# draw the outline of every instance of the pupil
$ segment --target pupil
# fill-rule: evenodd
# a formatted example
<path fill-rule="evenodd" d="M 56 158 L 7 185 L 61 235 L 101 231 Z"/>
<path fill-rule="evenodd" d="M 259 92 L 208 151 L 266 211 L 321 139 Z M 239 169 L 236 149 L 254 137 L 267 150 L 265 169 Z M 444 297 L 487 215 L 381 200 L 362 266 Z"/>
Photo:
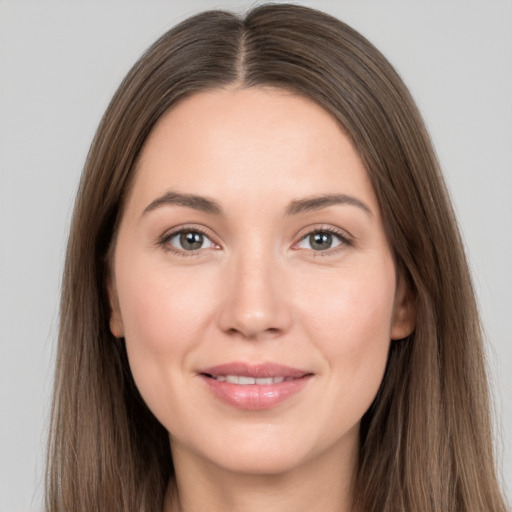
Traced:
<path fill-rule="evenodd" d="M 330 248 L 332 244 L 332 234 L 324 232 L 319 232 L 321 233 L 316 233 L 312 235 L 310 240 L 310 244 L 313 249 L 320 250 L 325 250 Z"/>
<path fill-rule="evenodd" d="M 204 238 L 202 234 L 197 232 L 185 232 L 180 235 L 180 243 L 182 247 L 186 250 L 196 250 L 201 248 L 203 244 L 203 238 Z"/>

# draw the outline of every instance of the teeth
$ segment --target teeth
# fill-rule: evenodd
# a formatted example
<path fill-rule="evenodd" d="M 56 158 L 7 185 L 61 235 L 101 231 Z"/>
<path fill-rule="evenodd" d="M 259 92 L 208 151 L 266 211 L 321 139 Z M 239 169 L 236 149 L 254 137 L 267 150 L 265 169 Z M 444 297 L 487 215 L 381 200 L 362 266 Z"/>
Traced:
<path fill-rule="evenodd" d="M 267 378 L 256 378 L 255 380 L 256 384 L 261 385 L 268 385 L 273 384 L 273 378 L 271 377 Z"/>
<path fill-rule="evenodd" d="M 245 376 L 228 375 L 224 376 L 213 376 L 214 379 L 218 381 L 241 385 L 252 385 L 256 384 L 261 385 L 265 385 L 278 384 L 287 381 L 293 380 L 293 378 L 278 377 L 256 378 Z"/>
<path fill-rule="evenodd" d="M 241 376 L 239 376 L 238 379 L 238 384 L 243 385 L 250 385 L 255 384 L 255 379 L 251 377 Z"/>

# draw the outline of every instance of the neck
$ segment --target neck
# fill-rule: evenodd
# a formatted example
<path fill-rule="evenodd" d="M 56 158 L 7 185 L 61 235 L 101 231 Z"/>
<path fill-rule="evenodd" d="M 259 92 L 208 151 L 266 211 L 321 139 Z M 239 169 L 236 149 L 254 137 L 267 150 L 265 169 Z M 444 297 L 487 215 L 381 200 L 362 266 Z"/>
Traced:
<path fill-rule="evenodd" d="M 272 474 L 259 474 L 237 473 L 223 469 L 188 453 L 185 457 L 181 457 L 181 450 L 173 450 L 173 456 L 176 478 L 169 486 L 164 512 L 195 512 L 202 510 L 217 512 L 235 511 L 240 512 L 260 512 L 265 509 L 274 512 L 294 511 L 299 512 L 351 512 L 352 494 L 357 453 L 356 445 L 352 445 L 349 453 L 333 449 L 297 467 L 284 472 Z"/>

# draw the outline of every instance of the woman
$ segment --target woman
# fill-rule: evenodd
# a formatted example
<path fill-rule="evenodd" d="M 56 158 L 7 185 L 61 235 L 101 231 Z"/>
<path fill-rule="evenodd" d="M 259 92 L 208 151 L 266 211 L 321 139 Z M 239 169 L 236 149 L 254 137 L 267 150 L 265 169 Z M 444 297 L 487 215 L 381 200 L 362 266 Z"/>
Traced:
<path fill-rule="evenodd" d="M 495 477 L 480 329 L 471 283 L 454 217 L 429 139 L 412 99 L 392 67 L 372 45 L 346 25 L 322 13 L 304 7 L 278 5 L 255 8 L 243 20 L 225 12 L 208 12 L 185 21 L 158 40 L 127 75 L 106 112 L 90 151 L 75 208 L 65 271 L 47 495 L 47 510 L 251 510 L 265 506 L 275 510 L 506 510 Z"/>

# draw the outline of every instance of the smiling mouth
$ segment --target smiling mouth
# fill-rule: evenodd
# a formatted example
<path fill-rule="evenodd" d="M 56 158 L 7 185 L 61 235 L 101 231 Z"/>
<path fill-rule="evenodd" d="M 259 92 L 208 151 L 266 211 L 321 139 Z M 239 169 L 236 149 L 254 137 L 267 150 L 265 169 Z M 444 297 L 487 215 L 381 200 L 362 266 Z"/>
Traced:
<path fill-rule="evenodd" d="M 266 362 L 254 364 L 243 362 L 233 362 L 201 369 L 199 373 L 204 377 L 220 382 L 224 382 L 241 385 L 265 385 L 280 384 L 284 382 L 288 382 L 308 376 L 313 375 L 309 371 L 276 363 Z"/>
<path fill-rule="evenodd" d="M 208 389 L 222 402 L 232 407 L 248 411 L 268 410 L 285 402 L 305 389 L 314 377 L 314 373 L 283 365 L 272 363 L 250 364 L 243 362 L 234 362 L 203 369 L 199 373 Z"/>
<path fill-rule="evenodd" d="M 207 377 L 215 380 L 221 382 L 227 382 L 232 384 L 245 385 L 268 385 L 279 384 L 283 382 L 288 382 L 293 380 L 297 377 L 286 377 L 282 376 L 272 377 L 253 377 L 241 375 L 219 375 L 203 374 Z"/>

